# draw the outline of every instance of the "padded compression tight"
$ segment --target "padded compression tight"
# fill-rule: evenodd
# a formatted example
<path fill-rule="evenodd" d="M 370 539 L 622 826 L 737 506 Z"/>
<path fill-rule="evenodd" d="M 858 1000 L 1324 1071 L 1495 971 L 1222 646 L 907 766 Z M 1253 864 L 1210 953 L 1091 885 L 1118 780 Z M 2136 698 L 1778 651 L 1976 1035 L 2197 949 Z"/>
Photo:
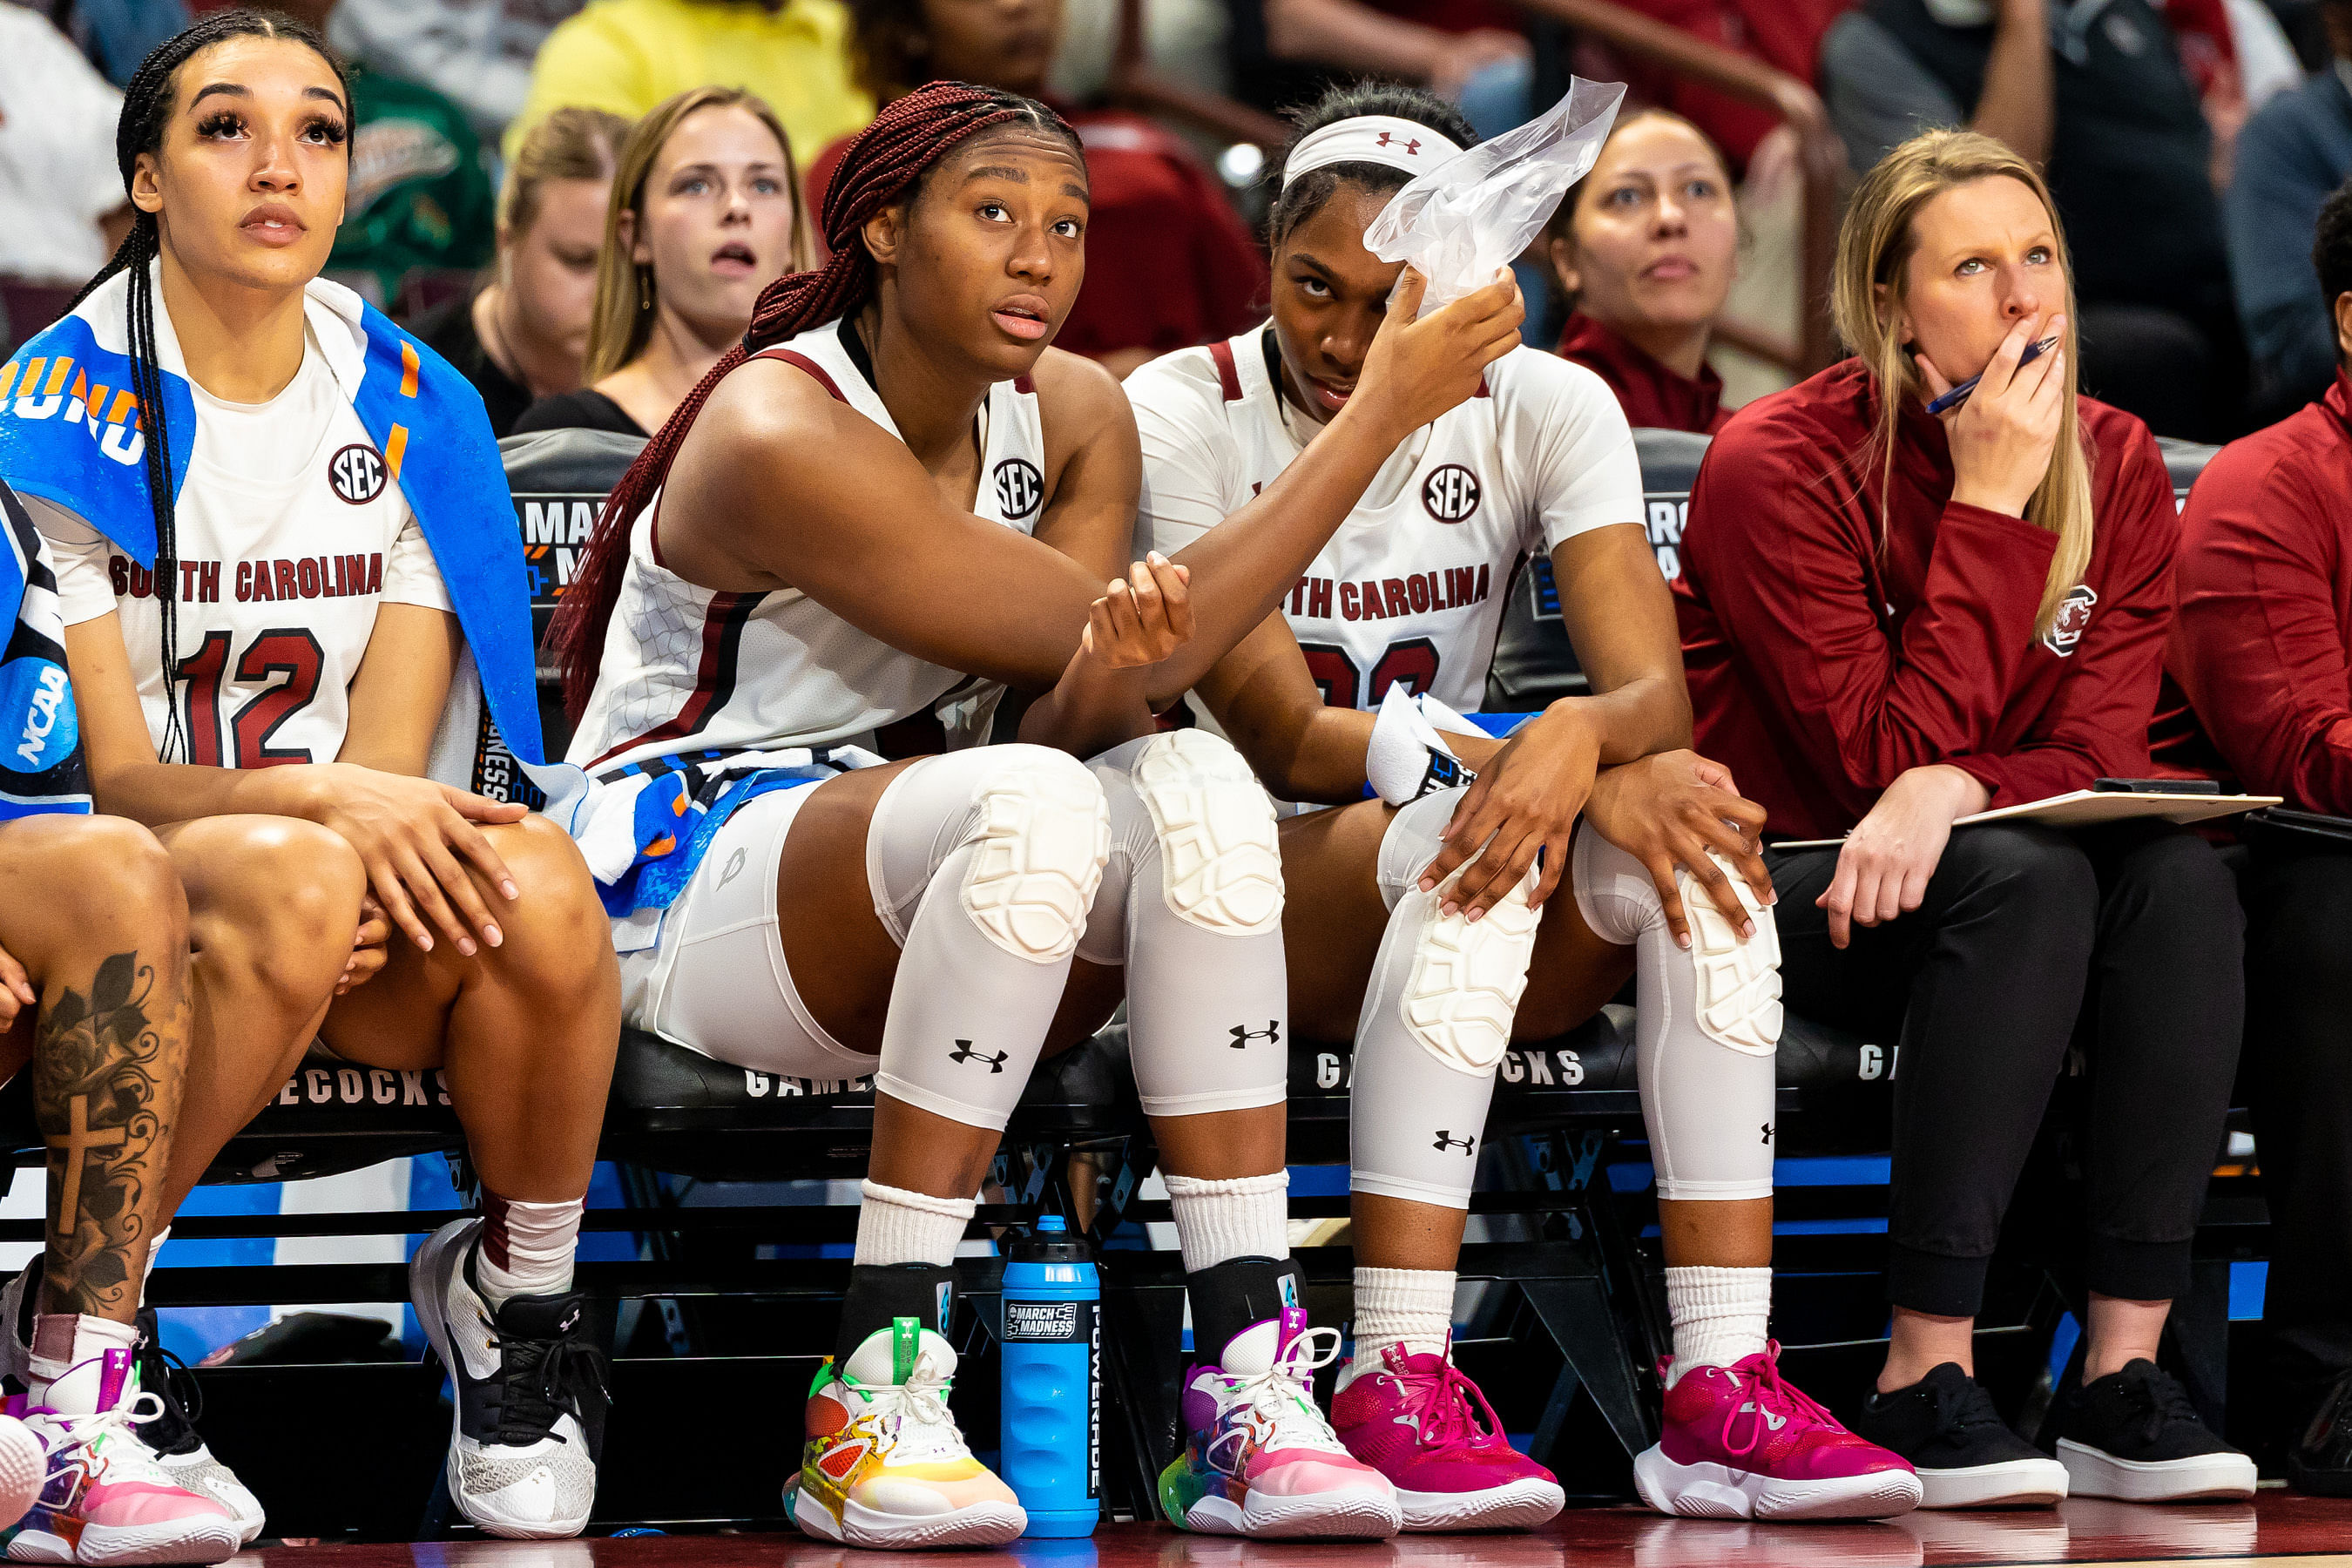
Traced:
<path fill-rule="evenodd" d="M 1099 892 L 1077 952 L 1091 963 L 1125 969 L 1131 1059 L 1142 1108 L 1154 1116 L 1186 1116 L 1279 1104 L 1286 1096 L 1287 993 L 1282 930 L 1283 886 L 1272 804 L 1245 763 L 1226 741 L 1198 729 L 1134 740 L 1094 759 L 1087 766 L 1102 787 L 1110 817 L 1110 847 Z"/>
<path fill-rule="evenodd" d="M 1512 918 L 1512 900 L 1496 907 L 1466 938 L 1478 945 L 1433 963 L 1462 921 L 1436 917 L 1437 894 L 1422 894 L 1414 884 L 1440 847 L 1436 835 L 1453 814 L 1460 791 L 1428 795 L 1398 811 L 1382 840 L 1378 877 L 1391 913 L 1357 1032 L 1351 1118 L 1352 1190 L 1466 1209 L 1494 1080 L 1531 952 L 1538 911 L 1518 908 L 1524 936 L 1499 923 Z M 1597 834 L 1580 828 L 1570 877 L 1580 909 L 1597 936 L 1637 950 L 1637 1062 L 1660 1196 L 1672 1200 L 1730 1200 L 1770 1195 L 1775 1048 L 1779 1026 L 1776 942 L 1769 910 L 1750 906 L 1759 934 L 1743 944 L 1695 886 L 1685 881 L 1683 902 L 1691 912 L 1696 947 L 1686 953 L 1675 942 L 1647 870 Z M 1414 1018 L 1448 1014 L 1445 1030 L 1416 1026 Z"/>

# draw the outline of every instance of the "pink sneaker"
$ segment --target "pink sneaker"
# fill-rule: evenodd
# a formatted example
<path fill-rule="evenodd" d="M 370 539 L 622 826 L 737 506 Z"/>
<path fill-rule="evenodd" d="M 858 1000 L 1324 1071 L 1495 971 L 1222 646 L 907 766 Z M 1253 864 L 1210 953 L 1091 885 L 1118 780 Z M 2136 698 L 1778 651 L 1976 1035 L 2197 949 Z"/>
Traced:
<path fill-rule="evenodd" d="M 1352 1455 L 1386 1476 L 1395 1487 L 1408 1532 L 1535 1527 L 1551 1519 L 1564 1508 L 1564 1493 L 1550 1472 L 1511 1447 L 1482 1392 L 1443 1354 L 1406 1355 L 1392 1345 L 1382 1352 L 1382 1368 L 1359 1375 L 1340 1389 L 1333 1403 L 1333 1426 Z"/>
<path fill-rule="evenodd" d="M 1278 1316 L 1254 1324 L 1226 1343 L 1219 1364 L 1195 1364 L 1186 1373 L 1181 1401 L 1185 1447 L 1160 1477 L 1161 1510 L 1171 1523 L 1186 1530 L 1256 1538 L 1335 1537 L 1384 1539 L 1401 1528 L 1395 1489 L 1380 1472 L 1352 1458 L 1315 1405 L 1309 1380 L 1314 1370 L 1336 1358 L 1339 1337 L 1334 1330 L 1307 1331 L 1303 1309 L 1285 1306 Z"/>
<path fill-rule="evenodd" d="M 1748 1518 L 1778 1521 L 1887 1517 L 1909 1511 L 1921 1500 L 1921 1483 L 1908 1462 L 1847 1432 L 1823 1407 L 1781 1379 L 1776 1343 L 1730 1367 L 1696 1366 L 1665 1394 L 1663 1440 L 1636 1458 L 1633 1473 L 1642 1500 L 1663 1513 L 1701 1518 Z"/>
<path fill-rule="evenodd" d="M 37 1501 L 4 1537 L 9 1562 L 82 1565 L 218 1563 L 237 1552 L 240 1527 L 226 1507 L 179 1486 L 130 1426 L 148 1416 L 127 1399 L 132 1352 L 110 1347 L 105 1357 L 99 1414 L 69 1416 L 46 1408 L 23 1409 L 23 1425 L 47 1449 L 47 1479 Z"/>

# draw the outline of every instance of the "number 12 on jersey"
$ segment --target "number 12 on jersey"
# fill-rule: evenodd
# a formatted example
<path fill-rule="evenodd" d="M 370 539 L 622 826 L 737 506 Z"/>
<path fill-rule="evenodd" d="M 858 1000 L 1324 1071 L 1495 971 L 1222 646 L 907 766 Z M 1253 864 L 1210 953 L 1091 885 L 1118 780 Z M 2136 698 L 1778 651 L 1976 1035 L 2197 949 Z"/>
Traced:
<path fill-rule="evenodd" d="M 231 633 L 221 628 L 206 632 L 197 652 L 179 662 L 178 677 L 185 685 L 182 715 L 192 764 L 247 769 L 316 761 L 309 748 L 276 747 L 270 742 L 280 726 L 315 698 L 325 658 L 315 634 L 304 627 L 268 628 L 256 635 L 234 666 L 234 681 L 247 687 L 276 681 L 254 692 L 228 717 L 224 736 L 222 693 L 231 669 Z"/>

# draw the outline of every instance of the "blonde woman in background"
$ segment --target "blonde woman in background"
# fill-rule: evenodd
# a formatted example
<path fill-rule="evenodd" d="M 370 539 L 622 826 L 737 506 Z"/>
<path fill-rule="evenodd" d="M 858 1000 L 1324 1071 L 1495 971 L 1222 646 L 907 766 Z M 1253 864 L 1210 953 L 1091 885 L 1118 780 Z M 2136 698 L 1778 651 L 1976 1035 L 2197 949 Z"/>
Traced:
<path fill-rule="evenodd" d="M 1763 806 L 1788 1008 L 1897 1047 L 1888 1246 L 1893 1326 L 1887 1361 L 1852 1429 L 1914 1463 L 1927 1508 L 2049 1503 L 2072 1493 L 2146 1501 L 2251 1497 L 2255 1466 L 2203 1426 L 2181 1385 L 2155 1363 L 2170 1302 L 2190 1286 L 2190 1247 L 2230 1098 L 2242 1026 L 2242 921 L 2231 876 L 2210 844 L 2151 820 L 2070 832 L 2013 820 L 1952 829 L 1958 818 L 2151 773 L 2147 739 L 2169 619 L 2178 523 L 2165 462 L 2144 423 L 2074 392 L 2076 345 L 2067 247 L 2041 175 L 2003 144 L 1978 133 L 1931 132 L 1898 147 L 1863 180 L 1843 222 L 1832 279 L 1835 323 L 1856 356 L 1738 411 L 1714 441 L 1692 494 L 1677 594 L 1698 745 Z M 2082 1364 L 2057 1393 L 2055 1459 L 2011 1434 L 1975 1373 L 1971 1348 L 1990 1259 L 2072 1041 L 2087 1059 L 2073 1150 L 2085 1174 L 2082 1215 L 2042 1226 L 2088 1299 Z M 1980 375 L 1966 401 L 1932 416 L 1929 403 Z M 1843 837 L 1832 847 L 1781 849 L 1771 839 Z"/>
<path fill-rule="evenodd" d="M 621 146 L 608 202 L 582 387 L 536 403 L 514 423 L 515 432 L 585 426 L 645 437 L 658 427 L 746 330 L 761 290 L 779 276 L 813 266 L 813 248 L 799 197 L 799 178 L 790 140 L 767 103 L 737 89 L 702 88 L 670 98 L 639 121 Z"/>
<path fill-rule="evenodd" d="M 559 110 L 533 128 L 508 169 L 499 199 L 496 269 L 474 293 L 437 307 L 413 324 L 417 337 L 446 357 L 481 393 L 495 435 L 504 437 L 535 399 L 573 391 L 581 384 L 616 151 L 629 130 L 628 121 L 603 110 L 575 107 Z"/>

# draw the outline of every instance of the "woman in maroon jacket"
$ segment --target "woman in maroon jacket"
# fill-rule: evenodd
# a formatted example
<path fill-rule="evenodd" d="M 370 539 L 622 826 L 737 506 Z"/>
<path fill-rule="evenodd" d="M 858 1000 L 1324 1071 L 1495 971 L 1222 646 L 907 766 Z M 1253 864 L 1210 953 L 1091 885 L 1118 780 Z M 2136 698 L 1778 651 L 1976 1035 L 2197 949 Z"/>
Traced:
<path fill-rule="evenodd" d="M 1720 406 L 1724 383 L 1706 363 L 1711 331 L 1733 284 L 1738 234 L 1731 176 L 1722 154 L 1695 125 L 1666 110 L 1643 110 L 1617 122 L 1589 174 L 1563 199 L 1548 229 L 1547 248 L 1556 277 L 1575 308 L 1556 352 L 1598 374 L 1615 394 L 1631 426 L 1714 434 L 1729 416 Z"/>
<path fill-rule="evenodd" d="M 2341 366 L 2352 351 L 2352 184 L 2328 199 L 2318 216 L 2313 258 L 2336 327 L 2340 374 L 2323 399 L 2221 451 L 2203 470 L 2184 511 L 2168 667 L 2221 759 L 2248 789 L 2283 795 L 2298 810 L 2352 817 L 2352 382 Z M 2290 1439 L 2286 1477 L 2301 1491 L 2352 1496 L 2352 1054 L 2345 1003 L 2352 989 L 2352 845 L 2302 831 L 2249 832 L 2241 879 L 2246 912 L 2251 1090 L 2273 1245 L 2263 1309 L 2273 1429 Z M 2184 761 L 2200 749 L 2184 735 Z"/>
<path fill-rule="evenodd" d="M 1957 818 L 2148 772 L 2147 741 L 2171 603 L 2170 563 L 2178 531 L 2165 468 L 2144 425 L 2075 394 L 2065 243 L 2040 176 L 1998 142 L 1969 132 L 1929 132 L 1897 149 L 1863 180 L 1841 231 L 1832 304 L 1854 358 L 1742 410 L 1716 439 L 1693 492 L 1677 594 L 1699 742 L 1769 813 L 1768 837 L 1848 836 L 1841 847 L 1770 850 L 1789 1008 L 1883 1037 L 1898 1030 L 1888 1281 L 1895 1312 L 1888 1362 L 1853 1430 L 1914 1460 L 1928 1507 L 2048 1501 L 2066 1492 L 2148 1500 L 2252 1495 L 2254 1467 L 2200 1426 L 2179 1384 L 2153 1363 L 2168 1302 L 2189 1287 L 2189 1243 L 2222 1128 L 2242 1031 L 2241 924 L 2228 872 L 2209 845 L 2182 830 L 2137 823 L 2076 834 L 2009 822 L 1952 831 Z M 2078 1252 L 2090 1298 L 2083 1383 L 2062 1393 L 2058 1464 L 2011 1436 L 1972 1375 L 1971 1337 L 1989 1256 L 2073 1037 L 2088 1054 L 2087 1237 Z M 1972 395 L 1937 419 L 1925 404 L 1981 373 Z"/>

